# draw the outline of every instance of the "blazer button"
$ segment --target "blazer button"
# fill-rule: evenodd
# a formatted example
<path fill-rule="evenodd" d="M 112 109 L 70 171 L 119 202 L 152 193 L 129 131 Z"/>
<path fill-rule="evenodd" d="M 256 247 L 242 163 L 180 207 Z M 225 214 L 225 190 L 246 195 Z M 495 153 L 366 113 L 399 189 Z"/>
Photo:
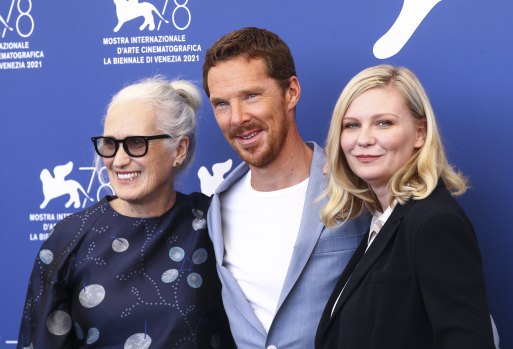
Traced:
<path fill-rule="evenodd" d="M 269 349 L 276 349 L 278 348 L 274 345 L 270 345 L 266 348 Z"/>

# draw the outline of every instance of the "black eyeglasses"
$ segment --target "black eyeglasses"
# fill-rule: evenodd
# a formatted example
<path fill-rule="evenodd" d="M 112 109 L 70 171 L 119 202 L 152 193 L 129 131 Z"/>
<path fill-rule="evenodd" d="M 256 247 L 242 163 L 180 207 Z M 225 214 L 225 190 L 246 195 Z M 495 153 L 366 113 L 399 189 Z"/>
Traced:
<path fill-rule="evenodd" d="M 91 139 L 94 144 L 96 152 L 100 157 L 110 158 L 115 156 L 119 147 L 119 143 L 122 143 L 125 151 L 130 157 L 142 157 L 148 152 L 148 141 L 155 139 L 171 138 L 171 136 L 166 134 L 161 135 L 149 136 L 131 136 L 124 138 L 126 139 L 119 140 L 113 137 L 92 137 Z"/>

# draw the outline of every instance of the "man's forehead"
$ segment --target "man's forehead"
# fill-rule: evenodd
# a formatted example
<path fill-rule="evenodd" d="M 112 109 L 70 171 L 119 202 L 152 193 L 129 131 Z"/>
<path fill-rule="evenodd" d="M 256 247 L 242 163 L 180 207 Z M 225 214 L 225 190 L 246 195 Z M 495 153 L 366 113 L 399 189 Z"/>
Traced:
<path fill-rule="evenodd" d="M 271 79 L 268 74 L 264 66 L 255 60 L 249 61 L 245 60 L 238 60 L 226 61 L 211 68 L 209 73 L 208 80 L 211 97 L 216 94 L 223 94 L 227 89 L 246 90 L 250 90 L 256 88 L 261 88 L 268 85 Z"/>
<path fill-rule="evenodd" d="M 246 70 L 244 69 L 254 70 L 256 69 L 262 72 L 264 72 L 269 76 L 266 64 L 262 57 L 248 57 L 244 55 L 240 55 L 218 62 L 210 68 L 208 76 L 210 77 L 212 72 L 220 73 L 218 71 L 235 70 Z"/>

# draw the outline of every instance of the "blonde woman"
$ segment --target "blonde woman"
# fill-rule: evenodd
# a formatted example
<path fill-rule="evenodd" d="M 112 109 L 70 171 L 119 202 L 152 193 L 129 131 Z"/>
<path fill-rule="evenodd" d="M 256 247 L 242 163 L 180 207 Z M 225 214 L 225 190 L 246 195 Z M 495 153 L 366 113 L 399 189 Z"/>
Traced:
<path fill-rule="evenodd" d="M 383 65 L 365 69 L 352 79 L 343 91 L 335 107 L 327 142 L 329 183 L 324 195 L 330 199 L 321 212 L 321 220 L 331 228 L 368 210 L 373 216 L 368 235 L 362 242 L 342 274 L 323 313 L 316 336 L 316 348 L 364 348 L 389 349 L 456 348 L 475 349 L 494 348 L 493 338 L 483 276 L 480 252 L 472 225 L 452 195 L 462 195 L 467 188 L 466 180 L 448 164 L 428 97 L 415 75 L 409 69 Z"/>

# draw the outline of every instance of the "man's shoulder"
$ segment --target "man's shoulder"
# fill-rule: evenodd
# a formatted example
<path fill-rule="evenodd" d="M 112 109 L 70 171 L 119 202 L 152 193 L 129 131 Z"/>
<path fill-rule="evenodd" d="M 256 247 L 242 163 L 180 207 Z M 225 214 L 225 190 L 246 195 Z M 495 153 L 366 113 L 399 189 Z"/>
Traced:
<path fill-rule="evenodd" d="M 315 197 L 321 193 L 325 188 L 326 184 L 326 176 L 323 170 L 326 163 L 326 155 L 323 148 L 316 143 L 311 141 L 312 142 L 306 142 L 307 145 L 313 149 L 313 154 L 309 177 L 309 193 L 314 193 Z"/>
<path fill-rule="evenodd" d="M 311 171 L 319 172 L 317 171 L 321 170 L 322 173 L 322 168 L 323 168 L 326 162 L 326 155 L 324 149 L 315 142 L 311 141 L 305 143 L 313 150 L 313 153 Z"/>
<path fill-rule="evenodd" d="M 227 176 L 219 185 L 214 194 L 214 195 L 218 195 L 230 188 L 232 185 L 242 179 L 243 176 L 250 170 L 249 165 L 245 162 L 241 162 L 238 166 L 231 171 Z"/>
<path fill-rule="evenodd" d="M 310 177 L 324 177 L 323 170 L 322 170 L 326 162 L 326 156 L 323 148 L 313 141 L 304 142 L 313 150 L 312 164 L 310 170 Z M 241 180 L 244 176 L 250 169 L 249 165 L 245 162 L 241 162 L 238 166 L 231 171 L 227 176 L 219 185 L 214 194 L 215 195 L 219 195 L 227 190 L 237 182 Z"/>

